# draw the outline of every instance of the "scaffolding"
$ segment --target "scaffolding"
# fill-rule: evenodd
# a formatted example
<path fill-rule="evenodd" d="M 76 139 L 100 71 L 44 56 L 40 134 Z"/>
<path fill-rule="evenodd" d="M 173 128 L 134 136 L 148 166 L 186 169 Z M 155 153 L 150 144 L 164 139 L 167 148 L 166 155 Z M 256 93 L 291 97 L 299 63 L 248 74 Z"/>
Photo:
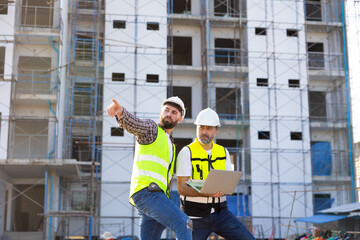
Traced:
<path fill-rule="evenodd" d="M 105 116 L 104 108 L 113 97 L 118 98 L 125 107 L 138 116 L 157 120 L 160 101 L 167 96 L 179 95 L 189 107 L 186 117 L 174 133 L 178 150 L 194 139 L 193 122 L 196 113 L 207 106 L 217 111 L 223 126 L 216 141 L 229 150 L 234 168 L 244 174 L 235 194 L 228 199 L 236 215 L 258 239 L 279 238 L 300 232 L 297 228 L 289 228 L 292 219 L 300 216 L 295 212 L 289 217 L 290 209 L 303 209 L 303 218 L 334 204 L 342 204 L 356 200 L 355 185 L 359 185 L 359 164 L 358 143 L 352 146 L 349 86 L 345 30 L 345 18 L 350 18 L 341 1 L 300 1 L 206 0 L 196 1 L 184 0 L 151 2 L 164 12 L 146 12 L 147 2 L 123 0 L 120 13 L 113 13 L 118 7 L 114 2 L 95 0 L 70 0 L 68 19 L 61 19 L 57 2 L 42 2 L 37 5 L 28 0 L 21 5 L 17 1 L 14 40 L 15 50 L 13 74 L 6 79 L 12 84 L 11 101 L 8 105 L 9 116 L 0 115 L 2 130 L 7 120 L 10 126 L 7 161 L 0 164 L 0 201 L 6 198 L 5 205 L 0 202 L 0 216 L 12 213 L 5 210 L 17 199 L 29 199 L 43 210 L 40 226 L 43 239 L 63 239 L 74 234 L 94 239 L 106 230 L 117 236 L 136 236 L 138 223 L 135 209 L 127 203 L 135 138 L 131 135 L 116 128 L 113 120 Z M 14 174 L 16 168 L 31 179 L 30 169 L 37 172 L 28 188 L 24 183 L 22 176 Z M 62 114 L 58 108 L 61 84 L 65 84 L 65 110 Z M 40 203 L 27 191 L 43 187 L 44 200 Z M 34 105 L 47 106 L 46 115 L 27 112 Z M 2 47 L 11 42 L 1 35 L 0 48 L 0 64 L 4 55 Z M 69 39 L 61 38 L 63 24 L 69 24 Z M 60 47 L 68 45 L 66 63 L 61 60 Z M 64 129 L 60 130 L 59 117 L 64 113 Z M 57 149 L 62 131 L 64 142 L 63 148 Z M 66 71 L 65 83 L 60 81 L 61 69 Z M 173 238 L 174 234 L 166 229 L 166 238 Z M 20 185 L 12 184 L 12 178 L 19 178 Z M 293 12 L 290 20 L 281 17 Z M 0 78 L 6 75 L 0 65 Z M 332 191 L 337 189 L 352 189 L 352 191 Z M 10 233 L 15 228 L 4 226 Z M 296 197 L 288 191 L 297 190 Z M 62 159 L 56 159 L 60 150 Z M 59 162 L 64 169 L 58 168 Z M 0 16 L 4 9 L 0 7 Z"/>
<path fill-rule="evenodd" d="M 89 226 L 80 234 L 88 236 L 91 239 L 94 233 L 99 236 L 99 228 L 93 227 L 97 225 L 95 221 L 98 214 L 97 208 L 98 204 L 96 194 L 98 191 L 97 183 L 99 179 L 99 169 L 100 157 L 98 143 L 101 139 L 101 117 L 102 113 L 101 109 L 102 103 L 103 46 L 102 31 L 103 33 L 102 18 L 102 12 L 103 8 L 102 1 L 98 0 L 75 0 L 71 2 L 70 19 L 71 26 L 68 53 L 68 60 L 66 80 L 66 87 L 64 152 L 63 156 L 66 158 L 74 158 L 81 162 L 87 162 L 91 164 L 83 165 L 80 170 L 86 174 L 82 178 L 85 182 L 86 188 L 85 195 L 88 213 L 84 215 L 86 220 L 84 226 Z M 73 217 L 81 217 L 81 215 L 74 215 L 71 210 L 68 216 L 65 212 L 61 215 L 63 222 L 68 224 Z M 69 236 L 69 228 L 64 228 L 68 230 L 65 236 Z M 74 183 L 80 180 L 73 179 Z"/>

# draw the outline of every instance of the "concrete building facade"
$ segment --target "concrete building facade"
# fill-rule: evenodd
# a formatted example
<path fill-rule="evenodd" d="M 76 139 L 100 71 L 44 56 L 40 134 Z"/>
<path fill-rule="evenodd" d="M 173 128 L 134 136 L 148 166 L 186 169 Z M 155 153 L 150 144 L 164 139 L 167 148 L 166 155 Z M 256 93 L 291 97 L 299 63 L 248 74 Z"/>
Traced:
<path fill-rule="evenodd" d="M 219 113 L 221 126 L 216 142 L 228 148 L 234 169 L 243 172 L 243 177 L 233 195 L 228 197 L 231 210 L 253 233 L 257 239 L 273 238 L 280 239 L 302 231 L 291 226 L 294 219 L 315 215 L 316 211 L 358 200 L 358 193 L 354 188 L 359 187 L 358 171 L 359 159 L 352 135 L 351 101 L 356 101 L 355 97 L 351 98 L 349 81 L 356 78 L 357 57 L 348 64 L 348 54 L 352 57 L 352 49 L 359 45 L 359 39 L 348 37 L 351 32 L 358 33 L 356 22 L 359 13 L 353 1 L 323 0 L 284 1 L 274 0 L 178 0 L 174 1 L 126 0 L 117 1 L 83 0 L 60 1 L 25 0 L 21 1 L 0 1 L 0 154 L 0 239 L 62 239 L 68 236 L 98 237 L 106 230 L 117 236 L 139 236 L 137 210 L 128 203 L 129 191 L 135 142 L 134 136 L 118 128 L 115 120 L 107 117 L 106 108 L 113 98 L 138 117 L 158 120 L 162 100 L 175 94 L 184 100 L 187 110 L 186 116 L 173 133 L 178 151 L 195 139 L 194 119 L 203 108 L 210 107 Z M 172 184 L 172 199 L 178 204 L 175 178 Z M 163 234 L 163 238 L 176 238 L 168 228 Z M 309 225 L 298 223 L 301 228 Z"/>

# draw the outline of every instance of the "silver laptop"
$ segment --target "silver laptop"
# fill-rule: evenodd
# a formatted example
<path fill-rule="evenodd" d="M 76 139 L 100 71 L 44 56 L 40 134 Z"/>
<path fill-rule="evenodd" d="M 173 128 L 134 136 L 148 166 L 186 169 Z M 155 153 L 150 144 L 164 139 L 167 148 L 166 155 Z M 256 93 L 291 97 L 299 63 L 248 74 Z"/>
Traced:
<path fill-rule="evenodd" d="M 187 181 L 187 184 L 197 191 L 201 193 L 210 193 L 223 192 L 223 193 L 228 195 L 232 195 L 238 183 L 242 176 L 242 172 L 237 171 L 219 170 L 211 169 L 205 181 L 196 181 L 198 180 Z"/>

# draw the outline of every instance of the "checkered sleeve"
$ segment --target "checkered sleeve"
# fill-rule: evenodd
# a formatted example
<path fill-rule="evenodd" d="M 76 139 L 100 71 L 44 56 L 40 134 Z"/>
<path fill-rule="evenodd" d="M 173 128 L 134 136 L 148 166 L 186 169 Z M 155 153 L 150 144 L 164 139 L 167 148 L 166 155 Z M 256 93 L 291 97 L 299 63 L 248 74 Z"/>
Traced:
<path fill-rule="evenodd" d="M 123 113 L 121 118 L 117 118 L 117 122 L 119 127 L 124 129 L 128 132 L 136 136 L 136 139 L 139 144 L 149 144 L 155 141 L 157 134 L 157 125 L 153 120 L 149 119 L 142 119 L 138 118 L 133 114 L 129 112 L 124 108 Z"/>

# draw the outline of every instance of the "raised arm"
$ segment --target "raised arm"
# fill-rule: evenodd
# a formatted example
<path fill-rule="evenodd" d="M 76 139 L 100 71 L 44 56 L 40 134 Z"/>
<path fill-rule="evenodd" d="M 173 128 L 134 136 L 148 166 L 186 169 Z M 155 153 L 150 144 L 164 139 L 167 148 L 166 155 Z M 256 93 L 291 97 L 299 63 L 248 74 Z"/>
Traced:
<path fill-rule="evenodd" d="M 107 107 L 107 113 L 109 117 L 116 117 L 117 122 L 120 128 L 124 129 L 137 137 L 137 141 L 141 144 L 149 144 L 156 140 L 157 132 L 157 124 L 153 120 L 149 119 L 141 119 L 137 117 L 129 112 L 114 99 L 112 99 L 112 103 Z"/>

